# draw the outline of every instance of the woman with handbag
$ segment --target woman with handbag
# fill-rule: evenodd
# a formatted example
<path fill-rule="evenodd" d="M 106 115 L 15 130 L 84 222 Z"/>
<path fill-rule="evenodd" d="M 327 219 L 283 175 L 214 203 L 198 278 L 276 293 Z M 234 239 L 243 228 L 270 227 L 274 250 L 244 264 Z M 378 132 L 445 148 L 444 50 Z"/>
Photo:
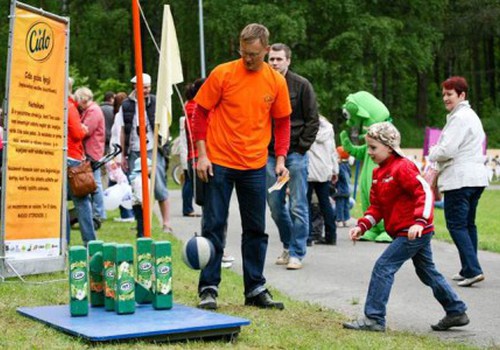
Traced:
<path fill-rule="evenodd" d="M 444 193 L 444 210 L 447 228 L 458 250 L 461 263 L 461 270 L 451 278 L 458 282 L 458 286 L 467 287 L 485 279 L 477 256 L 478 236 L 475 220 L 477 206 L 482 193 L 488 184 L 488 176 L 483 153 L 483 144 L 485 140 L 485 135 L 481 121 L 470 105 L 467 99 L 468 87 L 466 79 L 458 75 L 445 80 L 442 84 L 442 91 L 445 108 L 449 111 L 445 125 L 436 146 L 430 149 L 429 160 L 437 163 L 439 190 Z"/>
<path fill-rule="evenodd" d="M 71 96 L 73 81 L 70 77 L 69 86 L 69 91 L 70 95 L 68 99 L 68 126 L 67 147 L 68 145 L 67 158 L 68 174 L 70 174 L 70 168 L 80 166 L 85 160 L 85 154 L 83 145 L 83 141 L 88 131 L 86 126 L 81 123 L 80 119 L 80 115 L 77 108 L 77 104 Z M 68 186 L 68 192 L 72 200 L 77 211 L 78 221 L 83 244 L 86 246 L 89 241 L 96 239 L 92 214 L 92 207 L 90 194 L 80 195 L 77 196 L 71 188 L 71 186 Z M 70 230 L 69 215 L 67 215 L 67 240 L 69 246 L 70 238 Z"/>

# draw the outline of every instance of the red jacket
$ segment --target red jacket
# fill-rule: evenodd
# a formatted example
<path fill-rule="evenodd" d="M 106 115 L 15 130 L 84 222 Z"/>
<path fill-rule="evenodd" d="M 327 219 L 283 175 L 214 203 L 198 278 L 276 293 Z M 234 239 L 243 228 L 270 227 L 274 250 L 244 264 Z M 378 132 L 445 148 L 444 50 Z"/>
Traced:
<path fill-rule="evenodd" d="M 84 147 L 86 154 L 96 161 L 102 158 L 104 154 L 105 142 L 105 122 L 104 115 L 100 107 L 93 101 L 83 113 L 82 112 L 81 119 L 82 123 L 86 125 L 88 129 L 88 133 L 84 140 Z"/>
<path fill-rule="evenodd" d="M 373 180 L 370 195 L 370 205 L 363 217 L 358 220 L 358 225 L 364 232 L 383 219 L 386 231 L 392 237 L 407 236 L 409 227 L 415 224 L 423 226 L 423 235 L 433 231 L 433 216 L 434 198 L 431 188 L 421 175 L 414 163 L 407 159 L 392 154 L 388 159 L 381 163 L 373 172 Z"/>
<path fill-rule="evenodd" d="M 83 129 L 76 103 L 70 96 L 68 102 L 68 131 L 67 144 L 68 150 L 67 157 L 77 160 L 81 160 L 85 159 L 85 154 L 83 144 L 83 140 L 87 132 Z"/>
<path fill-rule="evenodd" d="M 188 100 L 185 105 L 186 115 L 185 124 L 186 135 L 187 141 L 188 153 L 187 160 L 191 160 L 198 157 L 198 153 L 196 145 L 192 142 L 192 138 L 191 136 L 193 128 L 193 116 L 196 103 L 194 100 Z"/>

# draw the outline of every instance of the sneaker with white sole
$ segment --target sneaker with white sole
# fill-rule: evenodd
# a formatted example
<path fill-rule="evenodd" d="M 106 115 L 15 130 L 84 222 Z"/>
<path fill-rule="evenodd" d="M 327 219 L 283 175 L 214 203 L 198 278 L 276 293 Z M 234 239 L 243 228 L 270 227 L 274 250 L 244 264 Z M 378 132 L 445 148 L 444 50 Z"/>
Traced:
<path fill-rule="evenodd" d="M 234 262 L 235 258 L 232 255 L 228 254 L 224 254 L 222 258 L 222 262 L 225 263 L 230 263 Z"/>
<path fill-rule="evenodd" d="M 485 278 L 483 274 L 480 274 L 471 278 L 466 278 L 463 280 L 457 283 L 457 285 L 463 287 L 467 287 L 471 286 L 476 283 L 483 281 Z"/>
<path fill-rule="evenodd" d="M 460 274 L 461 273 L 457 273 L 453 275 L 451 279 L 454 281 L 461 281 L 465 280 L 465 277 Z"/>
<path fill-rule="evenodd" d="M 365 317 L 355 320 L 348 322 L 343 323 L 343 328 L 348 329 L 361 331 L 384 332 L 385 332 L 385 326 L 378 324 L 375 320 Z"/>
<path fill-rule="evenodd" d="M 286 270 L 297 270 L 302 268 L 302 263 L 300 259 L 296 257 L 290 257 L 286 268 L 288 269 Z"/>
<path fill-rule="evenodd" d="M 134 217 L 126 218 L 116 217 L 115 219 L 114 217 L 114 222 L 134 222 L 135 220 L 135 218 Z"/>
<path fill-rule="evenodd" d="M 286 248 L 282 253 L 277 259 L 275 264 L 278 265 L 287 265 L 289 261 L 289 252 Z"/>

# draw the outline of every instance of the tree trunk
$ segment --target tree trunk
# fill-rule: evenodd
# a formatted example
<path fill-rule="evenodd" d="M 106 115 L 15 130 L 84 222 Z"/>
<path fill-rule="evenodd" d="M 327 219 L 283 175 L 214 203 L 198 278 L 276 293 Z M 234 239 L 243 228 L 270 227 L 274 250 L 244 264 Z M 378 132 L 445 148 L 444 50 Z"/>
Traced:
<path fill-rule="evenodd" d="M 482 95 L 481 91 L 482 83 L 481 74 L 480 53 L 478 41 L 474 40 L 472 44 L 472 58 L 471 56 L 472 62 L 472 70 L 473 80 L 472 84 L 473 88 L 473 108 L 479 116 L 481 113 L 481 107 L 480 103 L 482 100 Z"/>
<path fill-rule="evenodd" d="M 427 93 L 428 87 L 428 80 L 427 73 L 423 72 L 417 72 L 417 99 L 416 112 L 415 116 L 418 126 L 425 126 L 426 124 L 428 104 L 428 97 Z"/>
<path fill-rule="evenodd" d="M 488 86 L 488 93 L 489 97 L 493 102 L 496 106 L 496 92 L 495 85 L 496 87 L 495 70 L 495 55 L 494 50 L 495 46 L 494 45 L 495 39 L 492 35 L 488 35 L 484 42 L 485 50 L 485 78 L 487 82 Z"/>

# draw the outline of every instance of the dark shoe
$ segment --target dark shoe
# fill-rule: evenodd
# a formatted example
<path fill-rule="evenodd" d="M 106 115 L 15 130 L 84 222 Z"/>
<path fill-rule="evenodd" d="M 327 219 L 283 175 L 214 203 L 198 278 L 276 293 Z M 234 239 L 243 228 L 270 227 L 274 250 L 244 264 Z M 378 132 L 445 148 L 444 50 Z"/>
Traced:
<path fill-rule="evenodd" d="M 250 306 L 255 306 L 261 308 L 275 308 L 281 310 L 285 309 L 284 308 L 284 304 L 281 302 L 277 302 L 272 299 L 272 296 L 268 290 L 264 290 L 264 291 L 257 295 L 253 297 L 249 297 L 245 298 L 245 305 Z"/>
<path fill-rule="evenodd" d="M 471 278 L 466 278 L 463 280 L 457 283 L 457 285 L 463 287 L 467 287 L 471 286 L 476 283 L 479 282 L 483 281 L 485 278 L 483 274 L 480 274 Z"/>
<path fill-rule="evenodd" d="M 468 317 L 466 313 L 464 311 L 464 313 L 456 315 L 447 315 L 442 319 L 435 325 L 431 325 L 431 328 L 435 331 L 445 331 L 452 327 L 459 327 L 467 325 L 470 322 Z"/>
<path fill-rule="evenodd" d="M 316 244 L 321 245 L 336 245 L 336 240 L 328 240 L 323 238 L 321 239 L 317 241 L 316 240 Z"/>
<path fill-rule="evenodd" d="M 217 309 L 217 293 L 212 289 L 205 289 L 200 295 L 200 301 L 197 308 L 209 310 L 213 310 Z"/>
<path fill-rule="evenodd" d="M 375 320 L 365 317 L 349 322 L 343 323 L 343 327 L 347 329 L 365 331 L 384 332 L 385 330 L 385 326 L 378 324 Z"/>
<path fill-rule="evenodd" d="M 308 248 L 309 247 L 312 247 L 314 243 L 315 242 L 311 240 L 307 240 L 306 244 Z"/>

